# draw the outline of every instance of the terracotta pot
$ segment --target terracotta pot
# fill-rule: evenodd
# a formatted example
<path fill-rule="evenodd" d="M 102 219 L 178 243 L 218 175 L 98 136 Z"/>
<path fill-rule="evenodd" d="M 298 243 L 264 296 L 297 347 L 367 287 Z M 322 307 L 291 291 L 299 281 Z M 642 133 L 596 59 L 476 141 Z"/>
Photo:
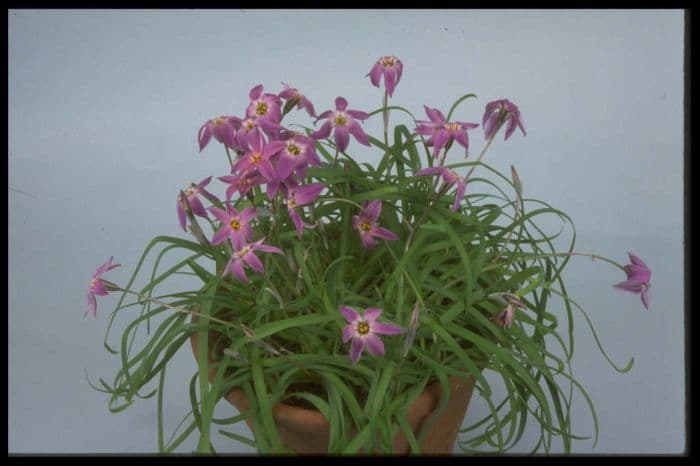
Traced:
<path fill-rule="evenodd" d="M 276 402 L 273 408 L 273 416 L 279 436 L 283 443 L 294 451 L 301 454 L 327 454 L 330 434 L 330 423 L 319 411 Z M 450 377 L 451 397 L 443 412 L 433 423 L 430 429 L 419 444 L 422 454 L 452 454 L 456 438 L 466 413 L 472 394 L 476 379 L 472 376 L 464 378 Z M 441 397 L 441 390 L 439 382 L 428 386 L 409 408 L 408 415 L 408 422 L 416 438 L 424 424 L 438 409 Z M 250 404 L 242 389 L 234 389 L 225 397 L 240 413 L 248 409 Z M 410 454 L 410 447 L 403 432 L 398 432 L 393 442 L 394 454 Z M 196 332 L 191 338 L 191 346 L 196 358 L 197 338 Z M 209 381 L 214 380 L 215 369 L 209 369 Z M 251 418 L 247 418 L 246 423 L 252 432 L 253 423 Z"/>

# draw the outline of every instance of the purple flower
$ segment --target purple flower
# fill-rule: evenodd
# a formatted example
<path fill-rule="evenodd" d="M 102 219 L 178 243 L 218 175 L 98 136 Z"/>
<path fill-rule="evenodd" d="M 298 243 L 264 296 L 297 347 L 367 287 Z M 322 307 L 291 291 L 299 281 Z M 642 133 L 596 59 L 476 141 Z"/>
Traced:
<path fill-rule="evenodd" d="M 288 178 L 293 170 L 297 170 L 298 175 L 299 169 L 305 169 L 309 164 L 319 166 L 320 162 L 315 150 L 315 141 L 311 138 L 300 134 L 296 134 L 286 140 L 282 149 L 281 149 L 276 163 L 274 181 L 281 182 Z"/>
<path fill-rule="evenodd" d="M 235 135 L 235 140 L 238 148 L 244 152 L 250 149 L 251 145 L 254 144 L 257 139 L 263 137 L 264 134 L 273 135 L 282 130 L 284 128 L 278 124 L 264 118 L 252 117 L 242 121 L 240 127 Z"/>
<path fill-rule="evenodd" d="M 120 266 L 120 264 L 112 264 L 113 256 L 112 256 L 92 274 L 92 276 L 87 295 L 87 307 L 83 316 L 84 317 L 89 313 L 96 317 L 96 296 L 104 296 L 108 294 L 108 290 L 104 282 L 101 277 L 106 272 Z"/>
<path fill-rule="evenodd" d="M 242 245 L 234 251 L 223 272 L 222 277 L 231 272 L 240 281 L 244 283 L 249 283 L 249 280 L 244 271 L 244 264 L 256 271 L 261 273 L 265 271 L 262 263 L 254 253 L 255 251 L 259 251 L 283 254 L 282 250 L 273 246 L 262 244 L 265 238 L 263 238 L 255 242 Z"/>
<path fill-rule="evenodd" d="M 234 248 L 239 248 L 252 238 L 252 229 L 250 223 L 257 213 L 254 207 L 248 207 L 239 213 L 231 204 L 226 203 L 226 211 L 212 206 L 210 210 L 215 217 L 221 222 L 221 228 L 216 231 L 210 243 L 216 245 L 222 243 L 226 238 L 230 238 Z"/>
<path fill-rule="evenodd" d="M 524 135 L 526 135 L 523 120 L 518 108 L 515 104 L 506 99 L 491 101 L 486 106 L 482 122 L 485 134 L 485 138 L 488 139 L 495 135 L 495 134 L 506 121 L 508 122 L 506 129 L 504 141 L 510 137 L 518 126 Z"/>
<path fill-rule="evenodd" d="M 645 308 L 649 310 L 649 292 L 651 273 L 650 269 L 646 265 L 639 257 L 629 251 L 628 253 L 631 263 L 624 266 L 628 279 L 613 286 L 616 288 L 639 294 L 641 294 L 641 299 Z"/>
<path fill-rule="evenodd" d="M 469 142 L 467 130 L 478 127 L 478 123 L 460 122 L 447 122 L 443 114 L 437 109 L 424 106 L 426 113 L 431 121 L 421 120 L 417 122 L 416 133 L 430 137 L 426 143 L 427 146 L 434 146 L 434 156 L 437 157 L 441 149 L 451 143 L 454 139 L 468 151 Z"/>
<path fill-rule="evenodd" d="M 375 236 L 387 240 L 397 240 L 399 237 L 392 232 L 384 228 L 377 226 L 377 220 L 381 212 L 381 200 L 375 200 L 370 202 L 365 201 L 361 212 L 357 215 L 353 216 L 352 221 L 353 228 L 357 230 L 360 236 L 364 248 L 370 248 L 376 244 Z"/>
<path fill-rule="evenodd" d="M 293 186 L 288 189 L 286 201 L 289 215 L 296 227 L 299 239 L 301 239 L 304 227 L 309 228 L 313 228 L 313 225 L 304 223 L 297 211 L 297 209 L 314 201 L 325 187 L 325 185 L 321 183 L 315 183 L 301 186 Z"/>
<path fill-rule="evenodd" d="M 350 357 L 353 364 L 357 362 L 366 346 L 369 352 L 377 356 L 383 356 L 385 352 L 383 343 L 378 335 L 397 335 L 403 333 L 404 329 L 399 326 L 392 324 L 377 322 L 377 318 L 381 315 L 383 309 L 377 308 L 367 308 L 362 316 L 355 310 L 345 306 L 341 306 L 340 310 L 348 323 L 342 330 L 342 339 L 345 344 L 352 339 Z"/>
<path fill-rule="evenodd" d="M 311 117 L 316 117 L 315 110 L 312 104 L 305 95 L 295 88 L 292 88 L 282 81 L 284 89 L 279 95 L 280 98 L 287 100 L 285 107 L 286 112 L 288 106 L 291 109 L 295 104 L 298 110 L 304 108 Z"/>
<path fill-rule="evenodd" d="M 285 141 L 271 141 L 266 144 L 262 136 L 259 133 L 250 146 L 250 150 L 234 163 L 233 170 L 242 173 L 248 173 L 257 169 L 257 170 L 265 179 L 269 181 L 274 179 L 275 171 L 271 161 L 271 157 L 282 149 L 285 145 Z"/>
<path fill-rule="evenodd" d="M 349 135 L 352 134 L 358 142 L 369 147 L 370 145 L 368 138 L 357 120 L 364 120 L 369 117 L 367 113 L 356 110 L 347 110 L 348 102 L 342 97 L 337 97 L 335 101 L 336 111 L 329 110 L 322 113 L 317 119 L 328 119 L 317 132 L 313 133 L 312 136 L 315 140 L 327 138 L 330 134 L 332 128 L 334 128 L 334 141 L 339 151 L 345 151 L 349 143 Z"/>
<path fill-rule="evenodd" d="M 509 328 L 511 326 L 514 319 L 514 311 L 515 309 L 513 304 L 509 304 L 498 314 L 489 319 L 493 321 L 501 327 L 505 329 Z"/>
<path fill-rule="evenodd" d="M 403 69 L 403 64 L 396 56 L 383 56 L 374 65 L 370 71 L 366 76 L 369 76 L 371 81 L 374 86 L 379 87 L 381 77 L 384 76 L 384 83 L 388 94 L 390 98 L 401 77 Z"/>
<path fill-rule="evenodd" d="M 441 175 L 446 185 L 449 186 L 453 184 L 457 184 L 457 189 L 454 202 L 451 208 L 452 212 L 458 209 L 466 189 L 466 184 L 463 178 L 454 171 L 442 166 L 439 167 L 428 167 L 420 170 L 415 174 L 418 176 L 437 175 L 437 174 Z"/>
<path fill-rule="evenodd" d="M 207 121 L 199 130 L 198 135 L 199 148 L 200 152 L 207 146 L 213 136 L 216 140 L 232 149 L 236 150 L 235 132 L 241 126 L 241 121 L 239 118 L 230 116 L 221 116 Z"/>
<path fill-rule="evenodd" d="M 280 98 L 276 95 L 272 94 L 263 94 L 263 85 L 258 85 L 250 90 L 249 95 L 251 101 L 246 110 L 246 117 L 255 117 L 268 120 L 276 123 L 280 123 L 282 115 L 280 106 L 281 104 Z"/>
<path fill-rule="evenodd" d="M 197 184 L 192 183 L 189 187 L 184 190 L 187 203 L 193 213 L 203 218 L 208 218 L 206 211 L 201 202 L 197 196 L 201 194 L 214 203 L 220 201 L 212 194 L 208 192 L 205 188 L 210 182 L 212 177 L 210 176 L 201 181 Z M 187 231 L 186 226 L 186 216 L 185 205 L 182 198 L 182 194 L 178 194 L 177 203 L 177 212 L 182 230 Z"/>
<path fill-rule="evenodd" d="M 226 191 L 227 202 L 231 200 L 234 192 L 237 191 L 243 197 L 248 191 L 254 187 L 264 183 L 265 179 L 257 173 L 253 172 L 254 173 L 245 173 L 238 175 L 231 175 L 218 177 L 219 180 L 229 184 L 229 186 Z"/>

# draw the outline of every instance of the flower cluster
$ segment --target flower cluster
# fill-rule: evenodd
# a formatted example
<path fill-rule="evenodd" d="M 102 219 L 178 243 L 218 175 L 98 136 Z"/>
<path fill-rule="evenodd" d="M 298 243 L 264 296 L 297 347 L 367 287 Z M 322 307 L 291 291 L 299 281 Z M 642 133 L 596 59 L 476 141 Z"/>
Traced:
<path fill-rule="evenodd" d="M 384 86 L 382 107 L 374 111 L 352 110 L 345 96 L 335 98 L 333 107 L 318 114 L 308 95 L 284 82 L 276 95 L 257 85 L 248 92 L 248 103 L 238 115 L 221 115 L 205 121 L 197 133 L 199 152 L 219 142 L 228 161 L 227 170 L 215 178 L 222 183 L 220 197 L 212 192 L 212 175 L 177 192 L 176 209 L 179 226 L 193 235 L 197 242 L 179 240 L 170 245 L 193 252 L 175 268 L 187 267 L 205 283 L 199 292 L 179 295 L 187 307 L 170 306 L 150 296 L 151 289 L 165 278 L 154 276 L 142 294 L 105 281 L 101 276 L 116 267 L 111 258 L 94 272 L 88 289 L 86 314 L 96 315 L 96 298 L 117 290 L 137 295 L 140 302 L 151 302 L 228 327 L 226 333 L 242 331 L 242 338 L 233 337 L 224 354 L 242 357 L 246 343 L 253 343 L 275 357 L 313 353 L 330 357 L 343 344 L 352 370 L 385 359 L 411 361 L 411 375 L 449 366 L 440 376 L 467 368 L 473 372 L 496 353 L 489 341 L 507 348 L 517 344 L 517 338 L 530 338 L 526 332 L 513 332 L 513 327 L 535 326 L 536 332 L 553 330 L 541 325 L 547 299 L 558 278 L 549 276 L 560 256 L 595 255 L 572 252 L 543 252 L 539 246 L 544 240 L 523 229 L 527 199 L 522 198 L 522 180 L 511 165 L 513 200 L 503 207 L 479 203 L 478 180 L 469 178 L 502 128 L 508 141 L 518 127 L 525 137 L 526 133 L 520 109 L 507 98 L 488 101 L 481 115 L 484 148 L 475 161 L 450 160 L 451 148 L 461 146 L 469 159 L 470 137 L 481 124 L 451 117 L 458 103 L 476 96 L 467 93 L 445 114 L 437 108 L 423 105 L 427 120 L 413 120 L 413 126 L 397 125 L 393 144 L 388 140 L 389 98 L 394 98 L 405 64 L 394 55 L 381 56 L 366 74 L 373 86 Z M 603 258 L 628 276 L 613 287 L 640 295 L 644 307 L 649 309 L 650 268 L 631 251 L 628 266 Z M 350 154 L 353 142 L 377 149 L 377 163 L 358 164 Z M 384 143 L 365 133 L 364 122 L 380 113 L 384 123 Z M 507 372 L 507 377 L 519 377 L 536 366 L 544 374 L 550 368 L 537 366 L 546 358 L 522 361 L 522 371 Z M 216 313 L 235 304 L 240 307 L 233 321 L 220 320 Z M 285 120 L 290 115 L 310 118 L 308 125 L 292 124 Z M 199 264 L 200 258 L 213 261 L 213 274 Z M 308 376 L 304 368 L 289 379 Z M 214 310 L 205 315 L 196 310 L 206 306 Z M 336 367 L 337 361 L 328 359 L 325 367 Z M 532 215 L 556 211 L 541 208 Z M 359 370 L 357 380 L 368 374 Z M 505 219 L 505 227 L 494 220 Z M 466 176 L 460 170 L 469 165 Z"/>

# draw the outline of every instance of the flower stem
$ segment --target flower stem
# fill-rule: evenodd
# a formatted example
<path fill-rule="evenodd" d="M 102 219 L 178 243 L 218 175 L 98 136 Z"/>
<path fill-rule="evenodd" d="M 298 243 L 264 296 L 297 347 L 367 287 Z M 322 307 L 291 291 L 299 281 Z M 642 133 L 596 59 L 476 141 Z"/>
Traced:
<path fill-rule="evenodd" d="M 227 155 L 229 161 L 232 169 L 233 169 L 234 163 L 232 160 L 230 152 L 228 146 L 224 145 Z"/>
<path fill-rule="evenodd" d="M 476 167 L 476 164 L 479 163 L 484 156 L 486 152 L 490 146 L 496 135 L 500 129 L 500 125 L 499 127 L 491 136 L 482 150 L 475 163 L 467 174 L 464 179 L 465 183 L 466 183 L 470 175 L 472 174 Z"/>
<path fill-rule="evenodd" d="M 593 259 L 598 259 L 613 265 L 626 272 L 626 270 L 624 266 L 613 260 L 605 257 L 590 253 L 566 252 L 560 253 L 535 254 L 517 258 L 517 259 L 511 262 L 541 258 L 568 256 L 581 256 L 590 257 Z M 482 271 L 490 270 L 498 267 L 504 264 L 503 262 L 483 267 Z"/>
<path fill-rule="evenodd" d="M 383 97 L 383 127 L 384 143 L 388 151 L 388 125 L 389 121 L 388 100 L 388 92 L 386 90 Z"/>

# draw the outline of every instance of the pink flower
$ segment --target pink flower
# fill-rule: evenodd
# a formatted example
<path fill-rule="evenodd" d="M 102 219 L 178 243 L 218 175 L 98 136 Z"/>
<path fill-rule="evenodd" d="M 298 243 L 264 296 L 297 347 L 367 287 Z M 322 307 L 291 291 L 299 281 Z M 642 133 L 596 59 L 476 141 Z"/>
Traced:
<path fill-rule="evenodd" d="M 230 203 L 226 203 L 226 211 L 212 206 L 210 210 L 215 217 L 221 222 L 221 226 L 215 233 L 210 243 L 216 245 L 222 243 L 226 238 L 230 238 L 234 248 L 240 248 L 245 243 L 251 239 L 253 232 L 250 223 L 257 213 L 254 207 L 248 207 L 239 213 Z"/>
<path fill-rule="evenodd" d="M 210 176 L 201 181 L 197 184 L 192 183 L 189 187 L 184 190 L 187 203 L 194 214 L 204 218 L 208 218 L 206 211 L 198 197 L 199 194 L 203 195 L 213 202 L 219 202 L 219 200 L 212 194 L 208 192 L 205 188 L 210 182 L 212 177 Z M 183 230 L 187 231 L 186 226 L 186 215 L 185 206 L 181 194 L 178 194 L 177 201 L 177 212 L 180 224 Z"/>
<path fill-rule="evenodd" d="M 649 310 L 649 292 L 651 273 L 650 269 L 646 265 L 639 257 L 629 251 L 628 253 L 631 263 L 624 267 L 628 279 L 613 286 L 622 290 L 624 290 L 641 295 L 641 299 L 645 308 Z"/>
<path fill-rule="evenodd" d="M 357 230 L 360 236 L 364 248 L 370 248 L 376 244 L 375 236 L 387 240 L 397 240 L 399 237 L 392 232 L 384 228 L 377 226 L 377 220 L 381 212 L 381 200 L 375 200 L 370 202 L 365 201 L 361 212 L 357 215 L 353 216 L 352 221 L 353 228 Z"/>
<path fill-rule="evenodd" d="M 277 160 L 275 178 L 276 181 L 283 181 L 290 175 L 293 170 L 298 170 L 309 165 L 313 165 L 317 166 L 321 164 L 315 149 L 315 142 L 312 138 L 299 134 L 295 134 L 290 138 L 286 140 L 284 146 L 280 152 Z"/>
<path fill-rule="evenodd" d="M 304 223 L 299 214 L 297 209 L 314 201 L 325 187 L 322 183 L 315 183 L 301 186 L 293 186 L 288 189 L 286 201 L 289 215 L 296 227 L 299 239 L 301 239 L 303 231 L 303 228 L 313 228 L 314 225 Z"/>
<path fill-rule="evenodd" d="M 330 134 L 333 127 L 334 131 L 334 141 L 339 151 L 343 152 L 348 147 L 350 133 L 354 136 L 357 141 L 366 146 L 370 146 L 369 140 L 357 120 L 364 120 L 369 117 L 367 113 L 356 110 L 347 110 L 348 102 L 342 97 L 337 97 L 335 101 L 336 111 L 329 110 L 322 113 L 318 119 L 328 119 L 317 132 L 313 133 L 312 136 L 315 140 L 327 138 Z"/>
<path fill-rule="evenodd" d="M 238 148 L 239 149 L 244 152 L 250 149 L 251 145 L 259 138 L 265 134 L 270 135 L 274 135 L 284 128 L 278 124 L 264 118 L 250 117 L 242 121 L 240 126 L 235 135 L 235 141 Z"/>
<path fill-rule="evenodd" d="M 391 97 L 401 77 L 403 69 L 403 64 L 396 56 L 383 56 L 374 65 L 370 71 L 366 76 L 369 76 L 371 81 L 374 86 L 379 87 L 381 77 L 383 76 L 387 93 Z"/>
<path fill-rule="evenodd" d="M 296 104 L 298 110 L 304 108 L 311 117 L 316 117 L 315 110 L 312 104 L 305 95 L 295 88 L 290 87 L 286 83 L 282 82 L 284 89 L 279 95 L 280 98 L 287 100 L 285 107 L 285 112 Z"/>
<path fill-rule="evenodd" d="M 102 278 L 102 275 L 106 272 L 120 266 L 120 264 L 112 264 L 113 256 L 112 256 L 92 274 L 92 276 L 87 294 L 87 307 L 83 316 L 84 317 L 89 313 L 96 317 L 96 296 L 105 296 L 109 293 L 105 283 Z"/>
<path fill-rule="evenodd" d="M 399 326 L 392 324 L 377 322 L 377 318 L 381 315 L 383 309 L 377 308 L 367 308 L 362 317 L 358 312 L 351 308 L 341 305 L 340 310 L 348 323 L 342 330 L 342 339 L 345 344 L 352 339 L 350 357 L 353 364 L 357 362 L 366 346 L 369 352 L 377 356 L 383 356 L 385 352 L 383 343 L 378 335 L 395 335 L 403 333 L 404 329 Z"/>
<path fill-rule="evenodd" d="M 249 95 L 251 101 L 246 110 L 246 117 L 255 117 L 268 120 L 278 124 L 281 120 L 281 102 L 279 96 L 272 94 L 263 94 L 263 85 L 258 85 L 250 90 Z"/>
<path fill-rule="evenodd" d="M 518 108 L 515 104 L 506 99 L 491 101 L 486 106 L 482 122 L 486 139 L 491 138 L 507 120 L 508 123 L 504 140 L 507 140 L 518 126 L 524 135 L 526 135 L 523 120 Z"/>
<path fill-rule="evenodd" d="M 250 146 L 250 150 L 234 163 L 233 170 L 242 173 L 249 173 L 257 170 L 266 180 L 270 181 L 274 179 L 275 171 L 271 161 L 271 157 L 282 149 L 285 145 L 285 141 L 271 141 L 267 144 L 259 133 Z"/>
<path fill-rule="evenodd" d="M 516 309 L 525 309 L 525 305 L 516 295 L 506 292 L 497 292 L 489 295 L 488 297 L 496 300 L 507 305 L 499 314 L 488 319 L 494 322 L 502 328 L 505 329 L 509 328 L 513 323 Z"/>
<path fill-rule="evenodd" d="M 242 245 L 234 251 L 223 272 L 222 277 L 231 272 L 240 281 L 244 283 L 249 283 L 249 280 L 244 271 L 244 265 L 247 265 L 254 270 L 261 273 L 265 271 L 262 263 L 254 253 L 255 251 L 259 251 L 283 254 L 282 250 L 276 247 L 263 244 L 265 237 L 255 242 Z"/>
<path fill-rule="evenodd" d="M 219 117 L 209 120 L 199 129 L 198 136 L 199 147 L 200 153 L 207 145 L 213 136 L 216 140 L 232 149 L 236 150 L 235 132 L 240 127 L 241 121 L 239 118 L 230 116 L 219 116 Z"/>
<path fill-rule="evenodd" d="M 512 304 L 508 304 L 505 309 L 502 310 L 499 314 L 489 319 L 497 323 L 501 327 L 505 329 L 509 328 L 511 326 L 514 319 L 514 307 Z"/>
<path fill-rule="evenodd" d="M 438 174 L 442 176 L 444 183 L 448 186 L 455 184 L 457 185 L 457 189 L 454 202 L 451 208 L 452 212 L 458 209 L 466 189 L 466 184 L 463 178 L 454 171 L 442 166 L 439 167 L 430 167 L 424 168 L 415 173 L 417 176 L 436 175 Z"/>
<path fill-rule="evenodd" d="M 447 122 L 443 114 L 437 109 L 424 106 L 426 113 L 431 121 L 421 120 L 417 122 L 416 133 L 429 137 L 425 145 L 434 147 L 434 156 L 437 157 L 441 149 L 446 146 L 454 139 L 468 151 L 469 142 L 467 130 L 478 127 L 478 123 L 460 122 Z"/>
<path fill-rule="evenodd" d="M 265 183 L 265 180 L 262 176 L 255 172 L 243 173 L 239 175 L 230 175 L 218 177 L 219 180 L 229 184 L 229 186 L 226 191 L 226 195 L 227 201 L 230 201 L 235 191 L 238 191 L 239 195 L 243 196 L 251 189 L 255 186 Z"/>

